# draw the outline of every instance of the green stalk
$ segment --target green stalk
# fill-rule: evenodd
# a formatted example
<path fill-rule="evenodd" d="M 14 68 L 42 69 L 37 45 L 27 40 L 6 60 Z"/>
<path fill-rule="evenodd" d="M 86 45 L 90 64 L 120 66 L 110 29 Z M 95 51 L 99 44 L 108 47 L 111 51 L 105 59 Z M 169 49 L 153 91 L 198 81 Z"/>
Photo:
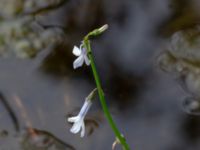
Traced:
<path fill-rule="evenodd" d="M 101 84 L 99 76 L 97 72 L 97 71 L 94 60 L 91 49 L 90 43 L 87 35 L 84 39 L 84 45 L 87 50 L 88 56 L 90 60 L 92 70 L 93 74 L 96 84 L 100 100 L 104 113 L 111 127 L 120 143 L 123 147 L 123 150 L 130 150 L 129 145 L 127 144 L 125 139 L 120 132 L 117 127 L 113 120 L 111 115 L 108 109 L 104 95 L 104 94 Z"/>

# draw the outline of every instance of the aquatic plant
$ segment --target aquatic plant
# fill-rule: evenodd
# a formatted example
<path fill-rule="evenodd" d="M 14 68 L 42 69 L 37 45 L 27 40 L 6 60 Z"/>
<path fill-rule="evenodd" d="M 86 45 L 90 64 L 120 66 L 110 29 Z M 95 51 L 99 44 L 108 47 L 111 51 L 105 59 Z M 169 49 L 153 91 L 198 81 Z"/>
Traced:
<path fill-rule="evenodd" d="M 84 63 L 85 62 L 88 66 L 91 65 L 91 67 L 96 85 L 99 97 L 103 110 L 104 113 L 112 129 L 115 134 L 116 138 L 122 146 L 124 150 L 128 150 L 130 149 L 124 137 L 120 132 L 117 127 L 111 115 L 107 106 L 103 90 L 101 84 L 101 83 L 95 64 L 90 43 L 90 39 L 93 37 L 95 37 L 103 33 L 108 27 L 107 23 L 106 25 L 103 26 L 88 33 L 84 38 L 79 48 L 75 46 L 74 46 L 73 50 L 73 54 L 79 57 L 74 61 L 73 65 L 74 69 L 75 69 L 82 66 Z M 94 96 L 94 89 L 89 95 L 81 110 L 79 114 L 76 118 L 69 118 L 68 121 L 72 122 L 73 120 L 74 124 L 71 129 L 71 132 L 76 133 L 80 131 L 82 125 L 82 130 L 81 137 L 83 136 L 84 130 L 84 122 L 83 120 L 88 110 L 91 105 L 88 101 L 90 101 L 92 100 L 91 95 Z"/>

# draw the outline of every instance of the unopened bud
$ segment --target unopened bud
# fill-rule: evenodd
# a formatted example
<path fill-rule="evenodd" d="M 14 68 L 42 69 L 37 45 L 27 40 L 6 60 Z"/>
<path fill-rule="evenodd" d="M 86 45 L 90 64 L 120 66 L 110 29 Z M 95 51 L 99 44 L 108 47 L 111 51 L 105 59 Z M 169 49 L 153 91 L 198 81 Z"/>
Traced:
<path fill-rule="evenodd" d="M 108 24 L 106 24 L 101 27 L 94 30 L 87 35 L 86 38 L 94 37 L 99 35 L 103 33 L 104 31 L 108 29 Z"/>
<path fill-rule="evenodd" d="M 108 29 L 108 24 L 106 24 L 104 25 L 98 29 L 100 33 L 101 31 L 101 33 Z"/>

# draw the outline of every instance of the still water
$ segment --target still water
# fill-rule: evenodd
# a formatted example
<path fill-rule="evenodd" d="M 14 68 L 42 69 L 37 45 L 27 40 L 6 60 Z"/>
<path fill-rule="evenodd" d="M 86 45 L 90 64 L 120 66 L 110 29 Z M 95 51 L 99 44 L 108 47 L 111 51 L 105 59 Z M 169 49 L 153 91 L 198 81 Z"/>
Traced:
<path fill-rule="evenodd" d="M 81 139 L 79 134 L 75 135 L 69 132 L 71 125 L 67 121 L 67 117 L 73 115 L 77 114 L 84 101 L 84 99 L 95 86 L 90 68 L 85 66 L 74 71 L 72 65 L 75 58 L 72 54 L 72 49 L 74 45 L 79 45 L 84 35 L 91 30 L 106 23 L 109 24 L 109 29 L 106 33 L 92 41 L 92 46 L 96 63 L 102 82 L 108 105 L 115 121 L 120 130 L 124 135 L 133 150 L 200 150 L 200 116 L 189 114 L 183 106 L 184 101 L 190 94 L 181 86 L 180 81 L 173 74 L 167 73 L 161 69 L 157 62 L 157 58 L 165 49 L 166 43 L 171 35 L 179 29 L 177 25 L 184 16 L 184 10 L 197 9 L 193 6 L 199 5 L 199 1 L 191 1 L 190 5 L 184 1 L 183 2 L 164 0 L 152 0 L 148 1 L 142 0 L 127 0 L 123 1 L 117 0 L 102 1 L 98 0 L 81 0 L 70 1 L 70 0 L 43 11 L 39 9 L 29 11 L 25 9 L 25 15 L 30 12 L 36 14 L 36 21 L 41 26 L 42 30 L 47 29 L 54 30 L 55 28 L 59 29 L 59 42 L 55 45 L 49 46 L 48 38 L 42 38 L 44 41 L 44 49 L 37 51 L 37 47 L 33 47 L 35 53 L 28 58 L 23 58 L 27 55 L 22 55 L 23 59 L 18 53 L 10 55 L 8 54 L 0 59 L 0 68 L 1 72 L 0 77 L 0 150 L 69 150 L 73 149 L 82 150 L 97 150 L 110 149 L 115 139 L 114 135 L 104 116 L 98 98 L 94 103 L 86 119 L 86 136 Z M 190 12 L 183 24 L 189 26 L 194 24 L 199 15 L 196 11 L 195 15 Z M 38 3 L 38 5 L 45 9 L 46 5 Z M 9 13 L 4 19 L 11 18 Z M 16 39 L 12 39 L 11 43 L 15 43 Z M 180 25 L 180 30 L 184 27 Z M 116 149 L 121 149 L 118 145 Z"/>

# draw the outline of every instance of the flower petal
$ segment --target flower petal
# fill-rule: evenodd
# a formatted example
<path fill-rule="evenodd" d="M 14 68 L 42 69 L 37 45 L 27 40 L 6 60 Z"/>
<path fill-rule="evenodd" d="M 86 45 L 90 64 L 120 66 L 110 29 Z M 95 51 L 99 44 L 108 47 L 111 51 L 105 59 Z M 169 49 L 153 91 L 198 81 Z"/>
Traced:
<path fill-rule="evenodd" d="M 76 46 L 74 46 L 73 51 L 72 51 L 75 56 L 80 56 L 81 54 L 81 49 L 80 49 Z"/>
<path fill-rule="evenodd" d="M 81 135 L 79 136 L 84 137 L 85 133 L 85 126 L 84 121 L 82 124 L 82 128 Z"/>
<path fill-rule="evenodd" d="M 73 68 L 75 69 L 82 66 L 84 62 L 84 57 L 82 55 L 78 57 L 73 63 Z"/>
<path fill-rule="evenodd" d="M 83 122 L 81 121 L 77 121 L 79 122 L 75 122 L 70 130 L 70 132 L 74 133 L 74 134 L 78 133 L 81 129 L 81 127 Z"/>
<path fill-rule="evenodd" d="M 68 122 L 74 122 L 79 119 L 78 118 L 77 116 L 76 116 L 74 117 L 72 117 L 68 118 Z"/>
<path fill-rule="evenodd" d="M 86 65 L 90 66 L 88 65 L 90 65 L 90 61 L 87 55 L 85 55 L 84 58 Z"/>

